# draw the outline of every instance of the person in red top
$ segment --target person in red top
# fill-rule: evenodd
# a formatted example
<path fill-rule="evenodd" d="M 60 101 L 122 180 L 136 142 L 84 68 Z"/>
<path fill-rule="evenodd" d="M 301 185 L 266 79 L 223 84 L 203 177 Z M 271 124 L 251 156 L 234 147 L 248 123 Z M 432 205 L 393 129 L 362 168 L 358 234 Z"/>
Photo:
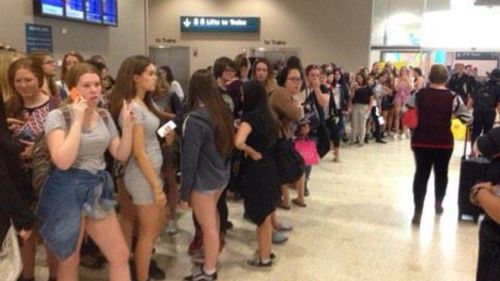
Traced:
<path fill-rule="evenodd" d="M 448 169 L 449 163 L 453 150 L 454 142 L 451 130 L 451 119 L 453 114 L 457 117 L 464 123 L 470 123 L 472 120 L 471 114 L 467 110 L 461 98 L 453 92 L 447 89 L 446 85 L 449 75 L 447 70 L 444 65 L 437 64 L 432 66 L 429 76 L 430 85 L 426 88 L 422 89 L 411 97 L 407 105 L 410 108 L 417 108 L 418 114 L 418 124 L 414 131 L 411 141 L 411 146 L 414 154 L 416 165 L 416 170 L 413 185 L 413 189 L 415 208 L 412 224 L 418 226 L 420 223 L 427 188 L 427 184 L 432 168 L 434 168 L 435 178 L 435 211 L 438 216 L 443 213 L 442 203 L 445 196 L 448 180 Z"/>

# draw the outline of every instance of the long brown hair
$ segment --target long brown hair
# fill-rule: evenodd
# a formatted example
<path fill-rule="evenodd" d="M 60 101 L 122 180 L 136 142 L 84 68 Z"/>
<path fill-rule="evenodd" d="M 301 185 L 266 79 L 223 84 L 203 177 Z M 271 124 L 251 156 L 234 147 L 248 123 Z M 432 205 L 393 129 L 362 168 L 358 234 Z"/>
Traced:
<path fill-rule="evenodd" d="M 124 60 L 120 67 L 116 78 L 116 82 L 110 96 L 110 111 L 114 119 L 117 121 L 123 104 L 123 100 L 130 102 L 136 96 L 137 92 L 136 84 L 133 78 L 136 75 L 141 75 L 152 62 L 148 57 L 141 55 L 135 55 Z M 151 109 L 151 104 L 148 100 L 150 98 L 145 97 L 145 102 L 148 107 L 153 112 Z"/>
<path fill-rule="evenodd" d="M 265 84 L 266 90 L 268 93 L 273 90 L 277 87 L 276 83 L 273 77 L 273 71 L 272 66 L 269 60 L 263 57 L 259 58 L 257 58 L 254 63 L 251 70 L 251 78 L 252 80 L 256 80 L 256 76 L 257 66 L 260 62 L 266 65 L 268 69 L 268 74 L 266 78 Z"/>
<path fill-rule="evenodd" d="M 67 83 L 67 80 L 66 82 L 68 72 L 67 67 L 66 61 L 67 57 L 72 56 L 77 58 L 80 63 L 82 63 L 85 61 L 83 57 L 80 53 L 72 51 L 67 53 L 66 53 L 63 58 L 62 64 L 61 75 L 61 80 L 65 83 Z"/>
<path fill-rule="evenodd" d="M 217 83 L 211 71 L 204 69 L 200 69 L 193 74 L 190 81 L 188 99 L 187 103 L 189 111 L 193 111 L 203 104 L 207 109 L 212 119 L 212 123 L 215 130 L 215 142 L 218 152 L 224 156 L 229 157 L 233 149 L 234 137 L 234 130 L 232 116 L 228 107 L 223 101 L 218 89 Z"/>
<path fill-rule="evenodd" d="M 8 117 L 12 117 L 22 119 L 22 111 L 24 103 L 22 98 L 20 94 L 15 90 L 15 76 L 18 70 L 23 69 L 29 70 L 37 79 L 39 89 L 41 89 L 43 85 L 44 81 L 44 75 L 43 71 L 42 66 L 38 61 L 31 59 L 27 58 L 23 58 L 16 61 L 11 64 L 8 70 L 8 80 L 10 89 L 13 95 L 6 103 L 6 113 Z"/>
<path fill-rule="evenodd" d="M 8 70 L 12 62 L 16 60 L 16 52 L 0 48 L 0 90 L 1 90 L 4 102 L 6 102 L 13 96 L 13 92 L 12 91 L 9 87 L 8 76 Z"/>
<path fill-rule="evenodd" d="M 39 51 L 31 53 L 27 56 L 33 60 L 37 60 L 42 65 L 42 69 L 45 62 L 46 57 L 52 57 L 52 56 L 49 52 L 43 51 Z M 45 93 L 51 96 L 57 96 L 58 94 L 57 87 L 52 77 L 44 73 L 45 79 L 46 82 L 47 80 L 48 85 L 47 85 L 50 92 L 51 93 Z"/>

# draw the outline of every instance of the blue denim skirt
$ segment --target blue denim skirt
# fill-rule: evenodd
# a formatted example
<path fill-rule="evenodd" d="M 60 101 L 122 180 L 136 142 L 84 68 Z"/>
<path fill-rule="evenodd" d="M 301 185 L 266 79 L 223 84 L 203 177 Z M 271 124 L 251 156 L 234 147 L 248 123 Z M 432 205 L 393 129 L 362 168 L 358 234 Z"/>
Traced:
<path fill-rule="evenodd" d="M 96 174 L 80 169 L 72 168 L 64 171 L 57 169 L 53 169 L 50 173 L 41 193 L 36 213 L 40 223 L 39 230 L 42 237 L 47 245 L 60 260 L 65 260 L 76 250 L 80 231 L 82 216 L 86 216 L 92 219 L 102 219 L 113 213 L 115 204 L 113 181 L 109 173 L 105 171 L 100 171 Z"/>

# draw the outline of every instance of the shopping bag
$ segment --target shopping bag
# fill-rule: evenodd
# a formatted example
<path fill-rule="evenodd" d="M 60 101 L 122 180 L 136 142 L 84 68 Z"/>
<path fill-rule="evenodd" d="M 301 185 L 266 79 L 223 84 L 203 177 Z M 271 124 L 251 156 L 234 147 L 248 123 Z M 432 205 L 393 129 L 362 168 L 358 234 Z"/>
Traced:
<path fill-rule="evenodd" d="M 402 117 L 402 121 L 403 127 L 408 127 L 406 128 L 414 129 L 417 127 L 418 123 L 418 113 L 417 109 L 413 108 L 408 108 L 404 113 Z"/>
<path fill-rule="evenodd" d="M 305 139 L 301 139 L 299 140 L 295 140 L 294 145 L 296 151 L 301 155 L 304 160 L 306 166 L 318 165 L 319 161 L 319 157 L 316 144 L 313 140 Z"/>

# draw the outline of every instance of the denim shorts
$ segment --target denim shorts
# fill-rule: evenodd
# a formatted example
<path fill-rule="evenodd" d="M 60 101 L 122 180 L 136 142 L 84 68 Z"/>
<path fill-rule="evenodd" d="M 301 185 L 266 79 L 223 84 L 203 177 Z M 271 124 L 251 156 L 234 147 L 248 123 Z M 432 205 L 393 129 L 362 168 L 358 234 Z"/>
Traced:
<path fill-rule="evenodd" d="M 72 168 L 64 171 L 57 169 L 51 171 L 41 193 L 37 209 L 36 214 L 40 222 L 39 232 L 47 245 L 60 260 L 65 260 L 76 250 L 80 231 L 82 216 L 88 217 L 92 219 L 102 219 L 112 214 L 116 204 L 113 191 L 113 180 L 110 174 L 105 171 L 100 171 L 95 174 L 85 170 Z"/>

